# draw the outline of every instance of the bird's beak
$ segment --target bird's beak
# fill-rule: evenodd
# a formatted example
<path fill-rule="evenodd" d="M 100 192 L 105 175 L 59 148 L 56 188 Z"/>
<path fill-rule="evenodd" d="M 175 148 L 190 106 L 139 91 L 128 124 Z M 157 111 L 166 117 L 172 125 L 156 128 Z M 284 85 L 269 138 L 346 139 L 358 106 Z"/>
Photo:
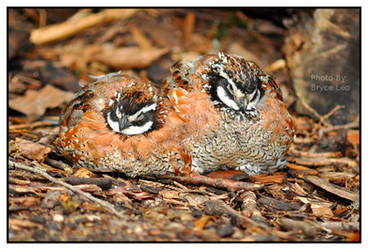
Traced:
<path fill-rule="evenodd" d="M 120 131 L 128 127 L 129 125 L 130 127 L 130 122 L 129 122 L 127 117 L 125 114 L 122 118 L 122 119 L 119 120 L 119 129 Z"/>
<path fill-rule="evenodd" d="M 235 94 L 235 99 L 237 100 L 235 100 L 240 108 L 241 109 L 246 110 L 247 107 L 249 102 L 247 96 L 239 90 L 237 90 Z"/>

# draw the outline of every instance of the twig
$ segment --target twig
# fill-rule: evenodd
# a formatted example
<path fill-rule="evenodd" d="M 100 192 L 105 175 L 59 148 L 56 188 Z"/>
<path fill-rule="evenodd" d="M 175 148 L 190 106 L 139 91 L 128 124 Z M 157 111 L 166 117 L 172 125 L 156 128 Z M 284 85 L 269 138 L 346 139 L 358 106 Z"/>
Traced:
<path fill-rule="evenodd" d="M 321 128 L 319 131 L 319 136 L 321 137 L 326 133 L 337 130 L 347 130 L 352 128 L 356 128 L 360 126 L 359 125 L 358 119 L 353 120 L 355 121 L 346 124 L 338 125 L 325 128 Z"/>
<path fill-rule="evenodd" d="M 300 157 L 315 158 L 315 157 L 320 158 L 333 158 L 340 157 L 342 156 L 341 152 L 324 152 L 320 153 L 312 152 L 307 152 L 296 150 L 292 148 L 290 148 L 288 152 L 288 154 L 290 154 L 294 156 Z"/>
<path fill-rule="evenodd" d="M 286 67 L 286 63 L 284 59 L 278 59 L 271 64 L 265 68 L 265 72 L 271 73 L 284 68 Z"/>
<path fill-rule="evenodd" d="M 318 171 L 314 169 L 311 169 L 307 167 L 291 163 L 287 163 L 286 165 L 289 169 L 289 173 L 291 171 L 295 171 L 297 172 L 299 176 L 303 176 L 304 174 L 317 175 L 318 173 Z"/>
<path fill-rule="evenodd" d="M 9 133 L 18 133 L 31 138 L 39 140 L 40 139 L 40 135 L 34 132 L 27 129 L 12 129 L 14 130 L 9 130 Z"/>
<path fill-rule="evenodd" d="M 85 178 L 75 177 L 71 176 L 73 177 L 67 177 L 63 179 L 68 183 L 73 185 L 86 184 L 94 184 L 98 186 L 103 189 L 107 189 L 111 188 L 112 184 L 112 180 L 107 178 Z"/>
<path fill-rule="evenodd" d="M 27 128 L 32 129 L 37 127 L 48 126 L 57 125 L 50 122 L 42 121 L 38 121 L 30 124 L 21 124 L 13 125 L 9 125 L 9 130 L 14 130 L 25 129 Z"/>
<path fill-rule="evenodd" d="M 295 158 L 287 157 L 289 161 L 294 161 L 296 164 L 308 166 L 328 166 L 332 165 L 339 166 L 347 166 L 353 168 L 358 167 L 358 163 L 346 157 L 340 158 Z"/>
<path fill-rule="evenodd" d="M 325 116 L 322 116 L 315 110 L 305 102 L 304 98 L 299 97 L 300 100 L 303 106 L 314 115 L 318 118 L 320 122 L 324 124 L 325 126 L 329 127 L 332 125 L 326 121 L 324 117 Z"/>
<path fill-rule="evenodd" d="M 82 191 L 79 189 L 67 183 L 61 181 L 51 176 L 45 172 L 35 167 L 30 167 L 20 163 L 14 162 L 9 160 L 8 162 L 10 166 L 11 166 L 32 172 L 40 175 L 44 177 L 53 183 L 61 185 L 73 191 L 74 192 L 79 194 L 89 199 L 94 202 L 98 203 L 101 207 L 106 209 L 114 214 L 120 218 L 124 217 L 118 213 L 111 204 L 96 198 L 90 194 Z"/>
<path fill-rule="evenodd" d="M 46 157 L 45 162 L 52 166 L 65 171 L 67 174 L 71 174 L 73 173 L 73 169 L 68 165 L 64 163 L 61 161 L 54 160 L 49 158 L 47 158 Z"/>
<path fill-rule="evenodd" d="M 167 177 L 170 179 L 189 184 L 200 185 L 204 185 L 213 186 L 219 188 L 224 188 L 230 191 L 235 191 L 242 190 L 253 191 L 262 189 L 265 186 L 261 184 L 256 184 L 237 181 L 229 180 L 228 179 L 214 178 L 209 177 L 200 175 L 197 175 L 193 176 L 173 176 Z"/>
<path fill-rule="evenodd" d="M 189 189 L 185 186 L 176 181 L 174 181 L 173 184 L 186 191 L 189 191 L 187 190 L 191 191 L 193 191 Z"/>
<path fill-rule="evenodd" d="M 334 107 L 330 112 L 325 115 L 323 115 L 323 118 L 326 120 L 327 119 L 340 109 L 346 108 L 345 107 L 344 105 L 338 105 Z"/>
<path fill-rule="evenodd" d="M 295 138 L 294 139 L 294 143 L 297 144 L 309 144 L 314 142 L 315 140 L 312 138 L 305 138 L 297 137 Z"/>

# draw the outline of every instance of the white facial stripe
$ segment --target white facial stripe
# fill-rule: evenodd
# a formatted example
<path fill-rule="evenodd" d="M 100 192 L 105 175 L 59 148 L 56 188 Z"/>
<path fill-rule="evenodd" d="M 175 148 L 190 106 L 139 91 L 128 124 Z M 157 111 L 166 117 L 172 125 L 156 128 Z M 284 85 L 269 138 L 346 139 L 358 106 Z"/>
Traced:
<path fill-rule="evenodd" d="M 234 90 L 238 89 L 237 88 L 235 84 L 223 70 L 222 67 L 219 72 L 219 75 L 226 79 L 231 85 Z"/>
<path fill-rule="evenodd" d="M 119 127 L 119 125 L 117 121 L 115 121 L 111 120 L 110 115 L 111 117 L 111 113 L 110 111 L 107 115 L 107 121 L 109 125 L 114 131 L 119 132 L 120 132 Z"/>
<path fill-rule="evenodd" d="M 125 134 L 126 135 L 133 135 L 142 134 L 146 132 L 152 127 L 153 123 L 152 121 L 148 121 L 142 126 L 131 126 L 127 128 L 122 130 L 121 133 Z"/>
<path fill-rule="evenodd" d="M 217 94 L 220 100 L 226 105 L 231 108 L 235 110 L 239 110 L 239 106 L 231 99 L 228 96 L 226 92 L 222 86 L 218 86 L 217 89 Z"/>
<path fill-rule="evenodd" d="M 109 106 L 111 106 L 114 102 L 114 100 L 113 99 L 109 99 Z"/>
<path fill-rule="evenodd" d="M 260 98 L 260 92 L 261 91 L 257 90 L 255 91 L 254 91 L 257 95 L 254 101 L 248 103 L 247 109 L 250 110 L 250 109 L 254 109 L 258 102 Z M 251 97 L 250 99 L 252 99 Z"/>
<path fill-rule="evenodd" d="M 118 106 L 116 106 L 116 112 L 115 112 L 118 119 L 121 119 L 122 115 Z"/>
<path fill-rule="evenodd" d="M 156 109 L 157 105 L 158 104 L 154 103 L 148 106 L 146 106 L 141 109 L 136 113 L 135 114 L 128 117 L 128 121 L 132 121 L 136 120 L 139 115 L 143 113 L 145 113 L 149 111 L 154 110 Z"/>
<path fill-rule="evenodd" d="M 249 101 L 251 101 L 256 93 L 258 93 L 257 89 L 251 93 L 248 98 Z"/>

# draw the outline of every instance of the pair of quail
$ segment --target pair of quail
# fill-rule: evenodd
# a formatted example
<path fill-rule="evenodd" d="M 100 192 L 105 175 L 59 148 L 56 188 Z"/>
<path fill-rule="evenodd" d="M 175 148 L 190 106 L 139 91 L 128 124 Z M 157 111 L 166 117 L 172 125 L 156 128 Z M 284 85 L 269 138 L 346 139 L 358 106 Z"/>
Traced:
<path fill-rule="evenodd" d="M 178 62 L 171 69 L 171 75 L 162 82 L 160 90 L 151 83 L 125 74 L 114 73 L 99 77 L 96 81 L 83 88 L 74 100 L 65 108 L 60 120 L 60 132 L 55 144 L 59 152 L 72 161 L 76 166 L 98 171 L 119 171 L 131 177 L 140 176 L 150 176 L 200 174 L 221 169 L 233 169 L 242 171 L 251 175 L 276 171 L 285 165 L 284 156 L 294 138 L 294 126 L 292 118 L 283 102 L 280 90 L 275 81 L 255 64 L 240 57 L 220 53 L 216 55 L 202 56 L 190 62 Z"/>

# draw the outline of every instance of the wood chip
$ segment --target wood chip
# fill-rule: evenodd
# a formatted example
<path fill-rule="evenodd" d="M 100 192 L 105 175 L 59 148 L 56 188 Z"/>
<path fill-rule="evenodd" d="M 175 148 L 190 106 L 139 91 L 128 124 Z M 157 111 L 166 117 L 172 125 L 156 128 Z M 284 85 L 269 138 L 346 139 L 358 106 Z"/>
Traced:
<path fill-rule="evenodd" d="M 40 225 L 36 223 L 27 220 L 13 219 L 9 219 L 9 227 L 15 230 L 21 230 L 23 228 L 29 228 L 40 227 Z"/>
<path fill-rule="evenodd" d="M 359 195 L 358 193 L 354 193 L 350 191 L 343 189 L 343 188 L 336 185 L 332 184 L 325 180 L 320 178 L 317 176 L 305 176 L 304 179 L 309 182 L 331 193 L 348 200 L 353 201 L 359 201 Z"/>
<path fill-rule="evenodd" d="M 317 217 L 334 216 L 334 215 L 330 208 L 324 204 L 311 204 L 311 206 L 312 214 Z"/>
<path fill-rule="evenodd" d="M 336 221 L 329 221 L 327 222 L 320 222 L 319 224 L 322 226 L 332 230 L 347 231 L 355 231 L 359 230 L 359 222 L 354 222 Z"/>
<path fill-rule="evenodd" d="M 167 190 L 162 190 L 159 192 L 159 196 L 160 194 L 163 198 L 168 199 L 178 199 L 179 197 L 178 193 L 177 191 Z"/>
<path fill-rule="evenodd" d="M 297 195 L 302 196 L 306 196 L 309 194 L 297 183 L 291 183 L 290 186 L 291 191 L 295 192 Z"/>
<path fill-rule="evenodd" d="M 290 230 L 301 231 L 301 233 L 305 234 L 308 238 L 311 238 L 316 236 L 318 232 L 318 229 L 315 227 L 304 221 L 300 221 L 294 220 L 287 218 L 280 218 L 278 221 L 280 227 L 286 230 Z"/>
<path fill-rule="evenodd" d="M 268 175 L 264 176 L 265 175 L 251 176 L 250 179 L 255 183 L 267 185 L 266 184 L 282 183 L 286 175 L 286 173 L 273 173 L 272 175 Z"/>
<path fill-rule="evenodd" d="M 287 201 L 283 201 L 268 197 L 262 197 L 257 200 L 258 206 L 263 206 L 273 209 L 284 211 L 290 211 L 297 210 L 302 206 L 298 203 Z"/>

